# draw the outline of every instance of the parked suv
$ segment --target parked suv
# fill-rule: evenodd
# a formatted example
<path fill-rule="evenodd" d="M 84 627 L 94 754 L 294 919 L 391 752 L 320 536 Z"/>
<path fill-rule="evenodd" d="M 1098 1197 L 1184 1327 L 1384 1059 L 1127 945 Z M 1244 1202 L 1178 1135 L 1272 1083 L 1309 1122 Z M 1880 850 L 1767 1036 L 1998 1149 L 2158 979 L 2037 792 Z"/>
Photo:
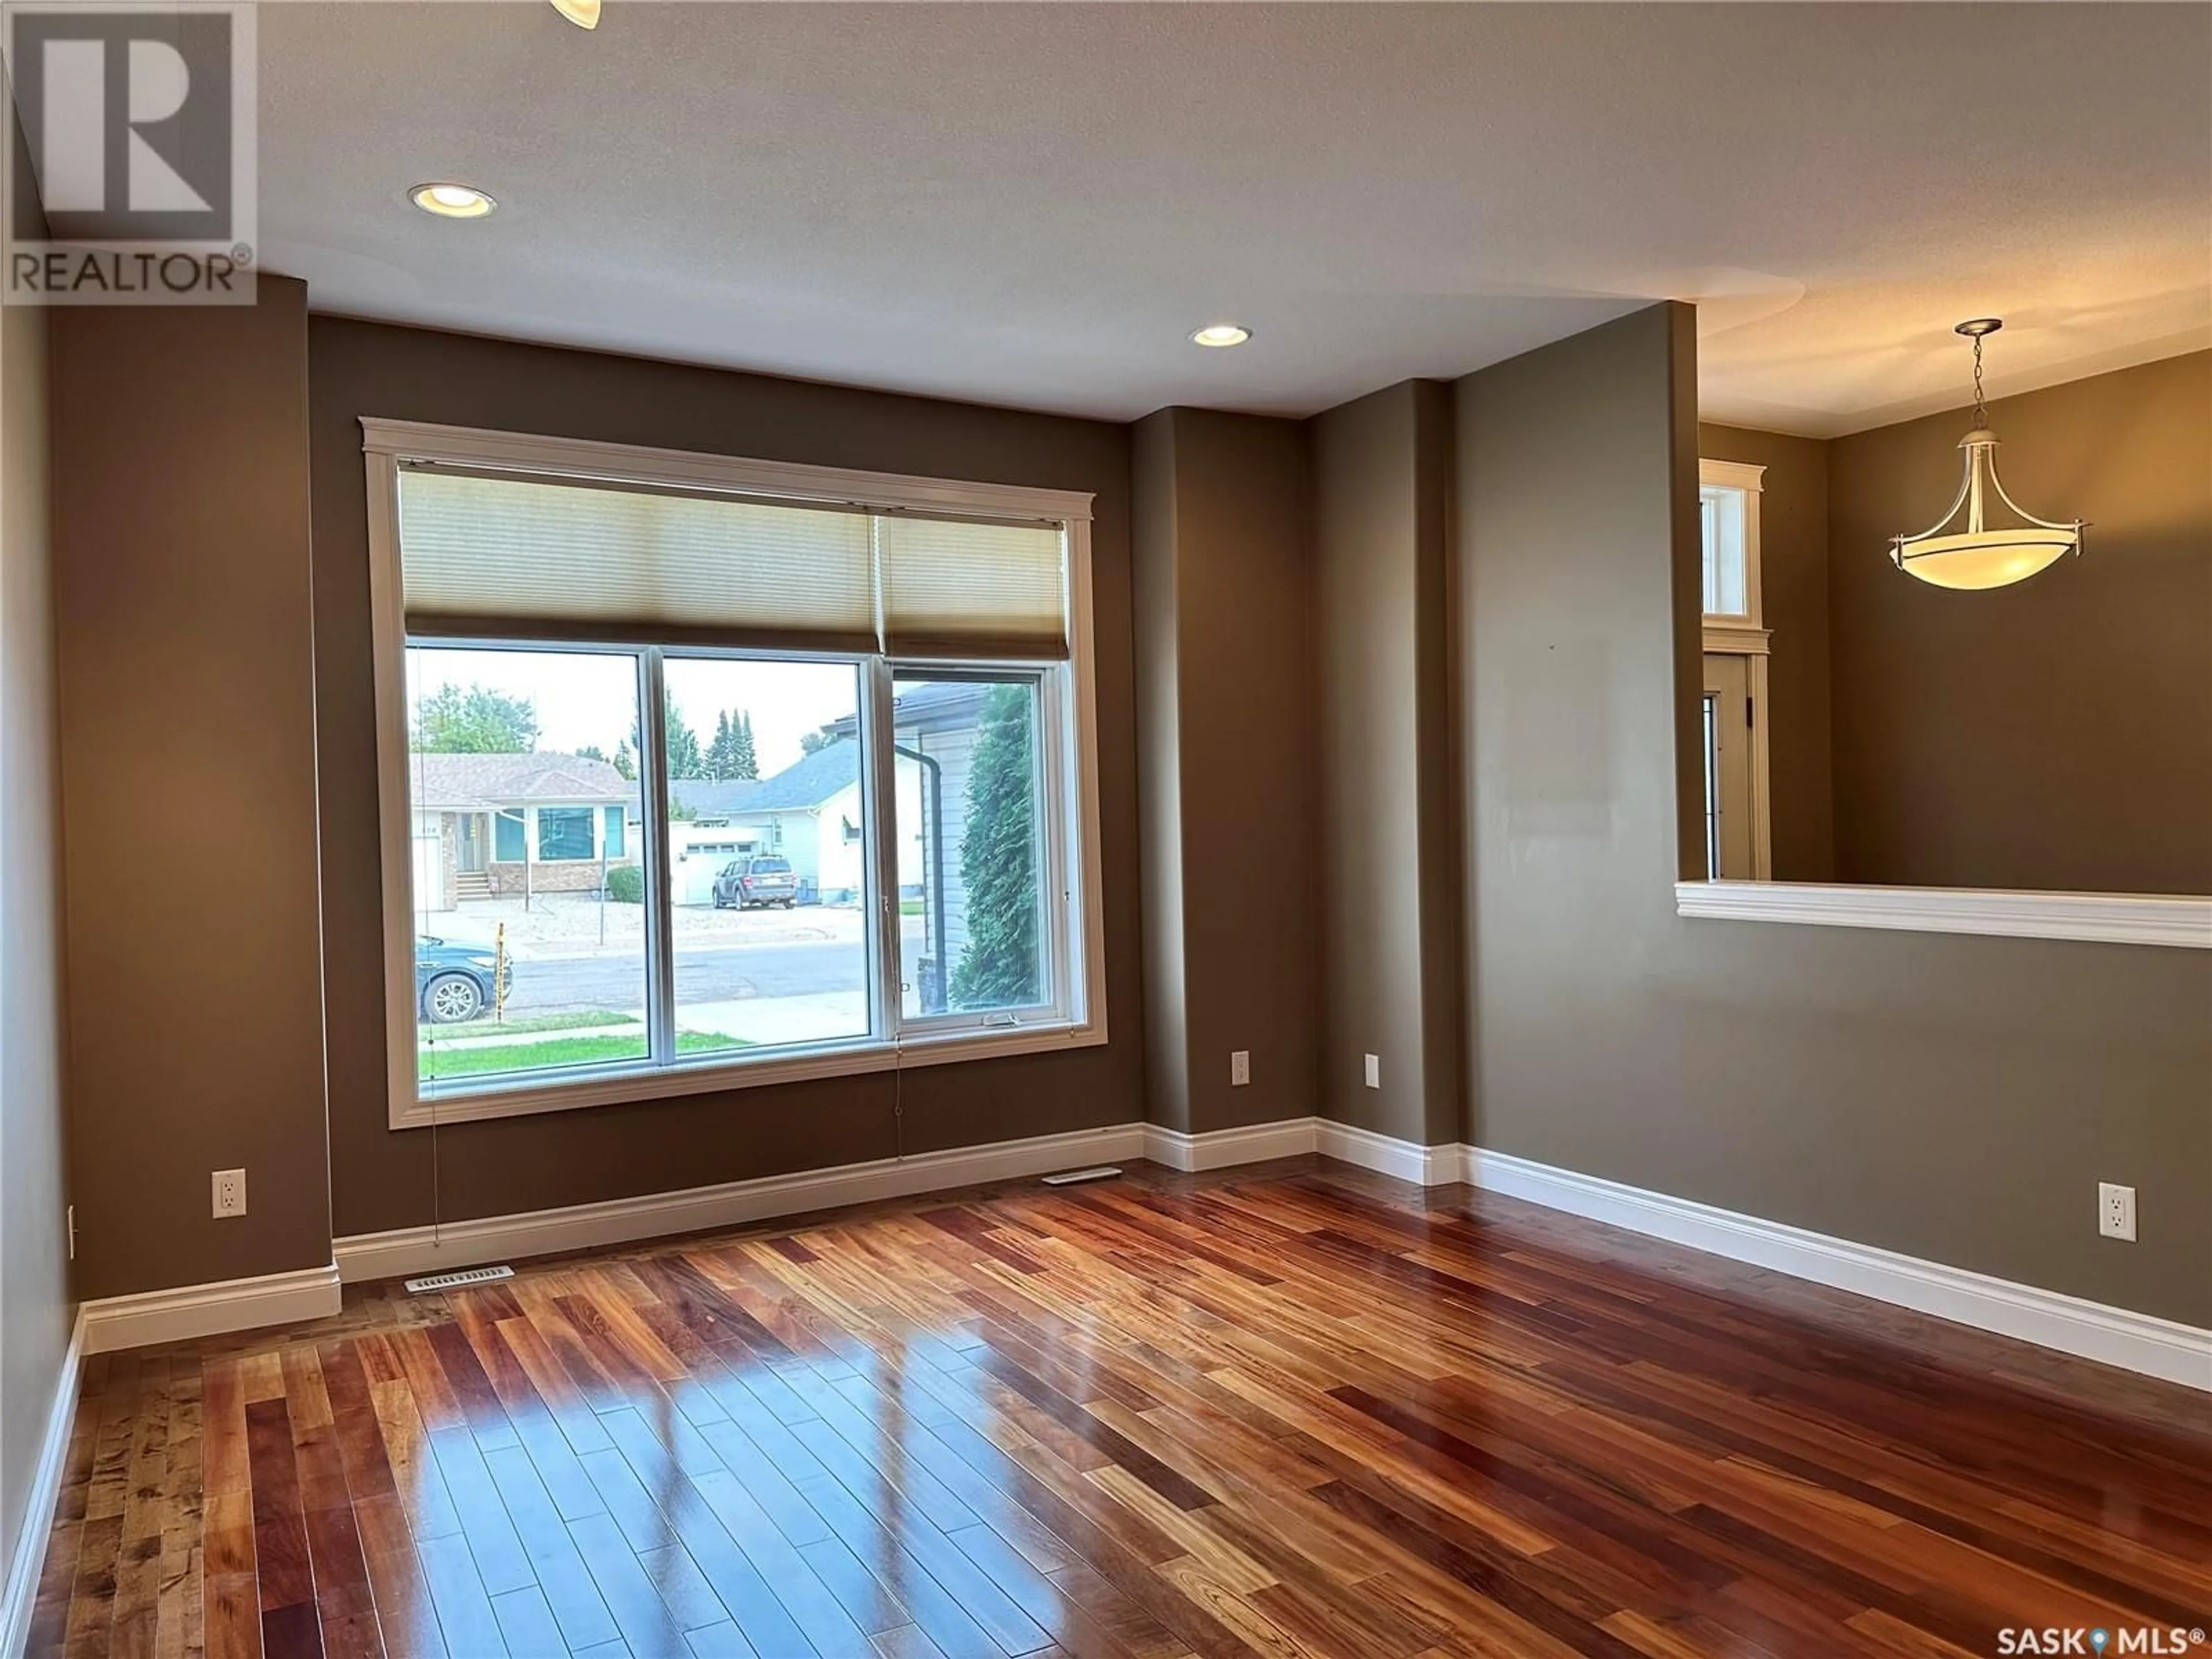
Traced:
<path fill-rule="evenodd" d="M 754 855 L 733 860 L 721 870 L 713 887 L 713 901 L 716 908 L 751 908 L 779 904 L 787 909 L 793 907 L 798 895 L 798 880 L 787 859 L 776 855 Z"/>
<path fill-rule="evenodd" d="M 418 1000 L 423 1021 L 430 1024 L 456 1024 L 475 1019 L 494 1006 L 495 1000 L 495 977 L 499 960 L 494 952 L 482 946 L 449 945 L 441 938 L 418 938 L 416 955 Z M 512 987 L 513 965 L 510 960 L 504 969 L 507 986 Z"/>

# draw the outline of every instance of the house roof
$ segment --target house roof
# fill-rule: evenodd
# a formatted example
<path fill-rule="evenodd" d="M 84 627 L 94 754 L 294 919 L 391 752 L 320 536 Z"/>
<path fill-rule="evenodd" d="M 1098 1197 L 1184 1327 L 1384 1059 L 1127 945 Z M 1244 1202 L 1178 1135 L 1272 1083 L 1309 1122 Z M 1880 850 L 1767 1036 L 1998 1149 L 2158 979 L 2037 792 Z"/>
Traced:
<path fill-rule="evenodd" d="M 973 725 L 983 698 L 992 688 L 990 684 L 973 681 L 928 681 L 910 687 L 895 698 L 893 708 L 895 731 L 926 730 L 949 725 Z M 858 730 L 858 715 L 839 717 L 823 729 L 848 737 Z"/>
<path fill-rule="evenodd" d="M 631 785 L 606 761 L 556 752 L 498 754 L 417 752 L 409 755 L 408 766 L 416 806 L 421 809 L 482 811 L 512 806 L 622 803 L 629 799 Z"/>
<path fill-rule="evenodd" d="M 856 784 L 859 775 L 859 747 L 854 740 L 842 737 L 769 778 L 753 785 L 742 806 L 734 810 L 744 815 L 817 807 L 843 789 Z"/>
<path fill-rule="evenodd" d="M 763 787 L 758 780 L 721 781 L 678 778 L 670 780 L 669 787 L 674 802 L 699 817 L 719 817 L 746 809 L 751 796 Z"/>

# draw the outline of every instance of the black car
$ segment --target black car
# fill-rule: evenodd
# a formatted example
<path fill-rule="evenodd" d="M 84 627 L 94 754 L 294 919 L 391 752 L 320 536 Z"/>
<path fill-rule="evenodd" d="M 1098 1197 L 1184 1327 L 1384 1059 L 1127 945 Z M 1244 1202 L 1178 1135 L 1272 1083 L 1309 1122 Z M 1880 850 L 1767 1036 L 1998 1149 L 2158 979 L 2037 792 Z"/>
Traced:
<path fill-rule="evenodd" d="M 441 938 L 418 938 L 416 957 L 419 1007 L 423 1022 L 441 1024 L 465 1023 L 480 1017 L 495 1003 L 495 975 L 499 970 L 499 958 L 486 946 L 447 945 Z M 511 988 L 514 965 L 509 960 L 505 969 L 505 983 Z"/>
<path fill-rule="evenodd" d="M 751 908 L 779 904 L 787 909 L 793 907 L 799 892 L 798 879 L 787 859 L 775 855 L 752 855 L 731 860 L 719 874 L 713 887 L 713 900 L 715 908 Z"/>

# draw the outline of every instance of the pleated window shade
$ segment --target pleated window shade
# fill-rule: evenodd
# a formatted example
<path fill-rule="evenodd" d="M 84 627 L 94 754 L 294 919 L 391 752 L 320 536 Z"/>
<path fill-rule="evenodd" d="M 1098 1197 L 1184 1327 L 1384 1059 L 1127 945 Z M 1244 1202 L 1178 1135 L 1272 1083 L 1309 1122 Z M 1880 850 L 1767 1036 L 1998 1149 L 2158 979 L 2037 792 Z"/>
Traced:
<path fill-rule="evenodd" d="M 574 637 L 748 645 L 919 654 L 1066 654 L 1062 533 L 1057 526 L 982 524 L 415 467 L 401 473 L 399 533 L 407 623 L 416 631 L 497 635 L 540 631 Z"/>
<path fill-rule="evenodd" d="M 888 650 L 897 655 L 999 655 L 1056 658 L 1066 653 L 1062 532 L 1057 526 L 981 523 L 887 515 L 876 519 Z"/>

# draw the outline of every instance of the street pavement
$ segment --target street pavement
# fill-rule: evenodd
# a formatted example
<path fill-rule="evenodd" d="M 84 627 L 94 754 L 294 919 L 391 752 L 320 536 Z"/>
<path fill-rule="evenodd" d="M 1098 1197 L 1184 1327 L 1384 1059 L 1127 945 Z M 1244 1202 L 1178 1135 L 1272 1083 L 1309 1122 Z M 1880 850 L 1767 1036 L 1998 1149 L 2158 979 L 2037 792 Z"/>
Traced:
<path fill-rule="evenodd" d="M 675 960 L 678 1006 L 732 1001 L 742 999 L 776 999 L 863 990 L 871 975 L 866 945 L 856 939 L 843 941 L 769 943 L 698 949 L 679 948 Z M 642 956 L 573 957 L 516 961 L 506 1011 L 509 1018 L 563 1012 L 635 1009 L 645 1000 Z M 907 943 L 907 975 L 913 977 L 919 941 Z"/>

